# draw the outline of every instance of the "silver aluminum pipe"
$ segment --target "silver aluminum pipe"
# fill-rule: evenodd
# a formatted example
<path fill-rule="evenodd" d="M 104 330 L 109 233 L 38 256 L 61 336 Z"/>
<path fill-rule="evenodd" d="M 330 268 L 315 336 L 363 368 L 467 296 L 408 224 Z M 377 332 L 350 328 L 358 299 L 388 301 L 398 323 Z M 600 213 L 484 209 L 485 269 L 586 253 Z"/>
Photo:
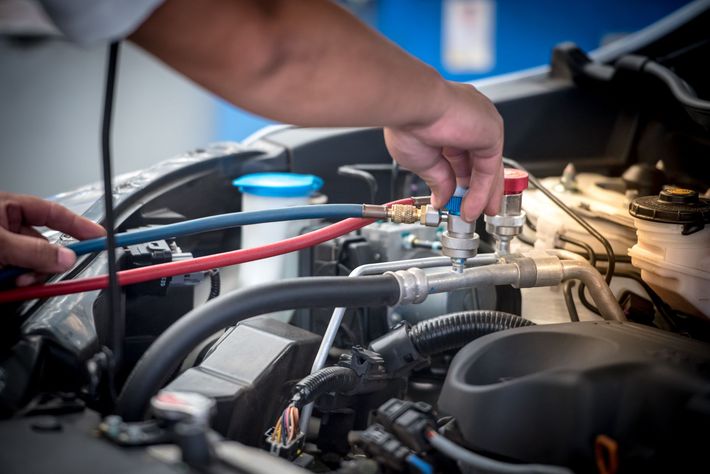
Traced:
<path fill-rule="evenodd" d="M 379 274 L 389 271 L 405 270 L 415 267 L 420 269 L 425 268 L 448 267 L 452 264 L 449 257 L 443 256 L 376 263 L 362 265 L 354 269 L 348 276 L 352 277 Z M 311 371 L 312 374 L 324 367 L 329 353 L 345 314 L 346 308 L 335 308 L 332 315 L 315 358 Z M 498 258 L 494 253 L 489 254 L 480 254 L 472 258 L 467 259 L 466 266 L 472 266 L 489 265 L 497 262 Z M 312 402 L 303 408 L 300 415 L 300 428 L 305 434 L 313 409 Z"/>
<path fill-rule="evenodd" d="M 542 256 L 528 257 L 523 256 L 509 259 L 509 263 L 466 269 L 463 273 L 447 272 L 427 274 L 422 269 L 414 268 L 403 271 L 389 272 L 398 280 L 400 287 L 400 299 L 398 304 L 421 303 L 429 294 L 447 292 L 484 285 L 510 285 L 521 288 L 553 286 L 570 279 L 580 279 L 588 288 L 591 296 L 604 319 L 608 320 L 625 321 L 625 316 L 611 290 L 600 273 L 587 262 L 575 260 L 561 260 L 553 255 L 549 257 L 542 253 Z"/>

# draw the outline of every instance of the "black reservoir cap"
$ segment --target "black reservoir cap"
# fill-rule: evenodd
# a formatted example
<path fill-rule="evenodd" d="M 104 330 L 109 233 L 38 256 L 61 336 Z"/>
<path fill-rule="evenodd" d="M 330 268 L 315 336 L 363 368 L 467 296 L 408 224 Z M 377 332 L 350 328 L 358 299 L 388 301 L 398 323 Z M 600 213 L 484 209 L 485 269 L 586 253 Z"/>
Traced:
<path fill-rule="evenodd" d="M 629 206 L 629 211 L 632 216 L 637 218 L 660 223 L 682 224 L 687 226 L 689 233 L 702 229 L 704 225 L 710 223 L 710 199 L 701 198 L 695 190 L 671 186 L 666 186 L 658 196 L 645 196 L 634 199 Z"/>

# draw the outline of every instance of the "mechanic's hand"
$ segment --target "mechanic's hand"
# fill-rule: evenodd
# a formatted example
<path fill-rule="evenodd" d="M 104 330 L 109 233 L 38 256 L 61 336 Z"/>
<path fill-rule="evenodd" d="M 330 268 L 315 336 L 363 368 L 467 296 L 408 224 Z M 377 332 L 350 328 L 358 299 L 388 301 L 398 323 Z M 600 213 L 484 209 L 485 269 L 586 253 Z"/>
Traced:
<path fill-rule="evenodd" d="M 501 162 L 503 142 L 503 122 L 494 105 L 471 85 L 448 82 L 449 95 L 444 108 L 445 112 L 435 122 L 406 129 L 385 128 L 385 142 L 392 156 L 403 167 L 417 174 L 428 184 L 432 192 L 432 205 L 440 210 L 452 195 L 457 184 L 470 187 L 462 203 L 461 216 L 468 221 L 473 221 L 483 212 L 490 215 L 497 214 L 503 187 L 503 167 Z"/>
<path fill-rule="evenodd" d="M 33 270 L 38 273 L 27 273 L 17 278 L 17 286 L 24 286 L 34 283 L 42 278 L 41 274 L 62 272 L 68 270 L 76 260 L 74 252 L 64 247 L 50 244 L 33 226 L 46 226 L 68 234 L 78 239 L 101 237 L 105 234 L 103 227 L 87 219 L 73 213 L 61 205 L 32 196 L 0 192 L 0 266 L 16 266 Z"/>

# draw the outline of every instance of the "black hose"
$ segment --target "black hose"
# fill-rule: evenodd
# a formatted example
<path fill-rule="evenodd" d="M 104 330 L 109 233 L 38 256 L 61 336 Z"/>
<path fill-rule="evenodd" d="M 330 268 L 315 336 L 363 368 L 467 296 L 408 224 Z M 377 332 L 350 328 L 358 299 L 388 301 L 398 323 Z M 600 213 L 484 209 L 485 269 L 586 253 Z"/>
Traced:
<path fill-rule="evenodd" d="M 286 309 L 393 305 L 398 301 L 400 294 L 399 284 L 391 275 L 358 277 L 311 277 L 290 279 L 272 283 L 258 285 L 229 293 L 189 312 L 168 328 L 149 348 L 141 358 L 128 378 L 117 403 L 117 413 L 128 421 L 140 420 L 144 416 L 150 399 L 168 380 L 176 368 L 195 346 L 216 332 L 253 316 Z"/>
<path fill-rule="evenodd" d="M 358 382 L 358 378 L 354 370 L 347 367 L 333 366 L 323 368 L 307 376 L 297 383 L 294 389 L 294 394 L 291 399 L 293 404 L 299 409 L 308 404 L 314 401 L 320 396 L 326 393 L 335 391 L 340 392 L 347 392 L 355 388 Z"/>
<path fill-rule="evenodd" d="M 534 323 L 514 314 L 490 310 L 476 310 L 449 314 L 423 321 L 413 326 L 409 332 L 409 336 L 414 346 L 423 357 L 462 347 L 476 338 L 492 333 L 507 329 L 534 325 Z"/>
<path fill-rule="evenodd" d="M 368 187 L 370 203 L 375 203 L 378 186 L 377 181 L 373 175 L 367 171 L 363 170 L 351 165 L 344 165 L 339 167 L 337 171 L 339 175 L 359 179 L 365 182 Z"/>

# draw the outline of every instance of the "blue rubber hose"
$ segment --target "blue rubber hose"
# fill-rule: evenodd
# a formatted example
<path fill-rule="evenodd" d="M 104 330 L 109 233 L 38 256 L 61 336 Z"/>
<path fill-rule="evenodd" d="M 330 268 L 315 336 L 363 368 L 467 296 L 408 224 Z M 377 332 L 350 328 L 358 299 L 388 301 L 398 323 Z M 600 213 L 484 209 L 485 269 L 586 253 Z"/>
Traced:
<path fill-rule="evenodd" d="M 310 205 L 222 214 L 151 228 L 116 234 L 116 246 L 121 247 L 159 240 L 253 224 L 311 219 L 342 219 L 363 216 L 363 204 L 323 204 L 321 205 Z M 75 252 L 77 256 L 101 251 L 106 248 L 106 238 L 96 238 L 67 244 L 68 248 Z M 8 268 L 0 271 L 0 281 L 17 277 L 28 270 L 20 268 Z"/>

